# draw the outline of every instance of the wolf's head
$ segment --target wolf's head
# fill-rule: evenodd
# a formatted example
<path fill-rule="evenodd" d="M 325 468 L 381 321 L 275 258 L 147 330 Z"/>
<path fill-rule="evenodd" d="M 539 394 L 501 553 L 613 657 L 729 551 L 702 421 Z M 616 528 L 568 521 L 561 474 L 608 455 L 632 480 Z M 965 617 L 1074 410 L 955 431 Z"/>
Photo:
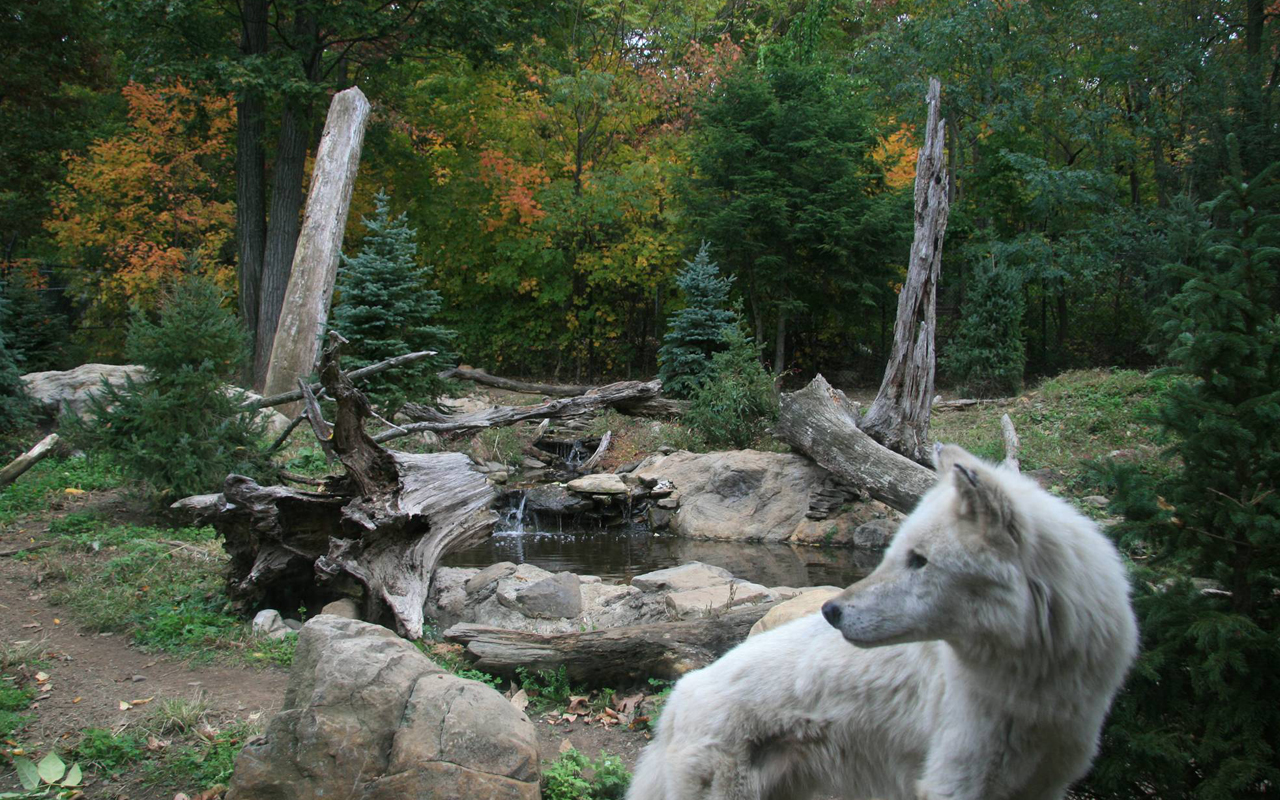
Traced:
<path fill-rule="evenodd" d="M 862 648 L 929 640 L 971 640 L 1021 626 L 1029 607 L 1035 603 L 1034 588 L 1022 570 L 1023 522 L 1007 487 L 1003 468 L 989 465 L 959 447 L 951 445 L 935 448 L 935 463 L 940 479 L 900 527 L 877 570 L 822 606 L 822 614 L 850 642 Z"/>

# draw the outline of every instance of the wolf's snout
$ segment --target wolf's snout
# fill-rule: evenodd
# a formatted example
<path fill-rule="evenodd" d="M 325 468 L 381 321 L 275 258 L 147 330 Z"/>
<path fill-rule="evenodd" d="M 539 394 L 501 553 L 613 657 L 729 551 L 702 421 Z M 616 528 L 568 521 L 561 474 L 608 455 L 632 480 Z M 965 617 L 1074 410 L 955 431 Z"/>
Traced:
<path fill-rule="evenodd" d="M 821 609 L 822 614 L 830 625 L 838 627 L 842 617 L 842 610 L 838 603 L 834 600 L 830 600 L 825 603 Z"/>

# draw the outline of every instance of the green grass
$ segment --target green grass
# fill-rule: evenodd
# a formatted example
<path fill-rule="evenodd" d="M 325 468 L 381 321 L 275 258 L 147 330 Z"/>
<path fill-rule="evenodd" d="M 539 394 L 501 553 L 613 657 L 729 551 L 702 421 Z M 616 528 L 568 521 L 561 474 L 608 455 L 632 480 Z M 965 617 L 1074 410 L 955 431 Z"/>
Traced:
<path fill-rule="evenodd" d="M 998 461 L 1004 456 L 1000 417 L 1008 412 L 1021 440 L 1020 460 L 1023 471 L 1049 468 L 1063 477 L 1062 490 L 1076 494 L 1094 494 L 1101 488 L 1085 465 L 1089 461 L 1103 458 L 1115 450 L 1136 450 L 1137 460 L 1145 471 L 1158 472 L 1169 468 L 1157 452 L 1163 440 L 1152 417 L 1171 381 L 1169 377 L 1156 377 L 1130 370 L 1092 370 L 1069 372 L 1048 380 L 1008 405 L 985 405 L 974 409 L 934 413 L 931 422 L 931 436 L 938 441 L 958 444 L 982 457 Z"/>
<path fill-rule="evenodd" d="M 147 755 L 144 747 L 146 743 L 145 737 L 126 731 L 117 733 L 101 728 L 90 728 L 81 732 L 81 738 L 69 752 L 84 768 L 111 774 L 117 774 L 142 759 Z"/>
<path fill-rule="evenodd" d="M 262 732 L 259 725 L 247 722 L 236 722 L 212 733 L 210 738 L 198 737 L 190 742 L 168 748 L 157 758 L 150 759 L 143 765 L 143 779 L 145 783 L 169 787 L 176 786 L 190 787 L 198 791 L 227 781 L 231 775 L 236 757 L 247 741 Z"/>
<path fill-rule="evenodd" d="M 7 525 L 21 517 L 48 509 L 52 498 L 70 488 L 88 491 L 100 491 L 118 487 L 124 484 L 123 475 L 111 459 L 104 454 L 91 454 L 78 457 L 47 459 L 38 464 L 12 484 L 0 491 L 0 525 Z"/>
<path fill-rule="evenodd" d="M 30 676 L 33 670 L 42 665 L 40 659 L 43 649 L 43 640 L 19 645 L 9 645 L 0 650 L 0 741 L 10 739 L 32 719 L 31 715 L 25 714 L 36 694 Z"/>
<path fill-rule="evenodd" d="M 546 800 L 622 800 L 632 777 L 619 758 L 601 751 L 599 760 L 593 761 L 575 749 L 568 749 L 556 761 L 547 763 L 543 771 L 542 782 L 542 797 Z"/>
<path fill-rule="evenodd" d="M 571 685 L 566 668 L 562 666 L 556 671 L 542 670 L 532 673 L 524 667 L 516 667 L 516 674 L 521 687 L 527 694 L 533 707 L 539 711 L 555 708 L 563 708 L 569 704 L 572 695 L 589 695 L 589 690 Z"/>

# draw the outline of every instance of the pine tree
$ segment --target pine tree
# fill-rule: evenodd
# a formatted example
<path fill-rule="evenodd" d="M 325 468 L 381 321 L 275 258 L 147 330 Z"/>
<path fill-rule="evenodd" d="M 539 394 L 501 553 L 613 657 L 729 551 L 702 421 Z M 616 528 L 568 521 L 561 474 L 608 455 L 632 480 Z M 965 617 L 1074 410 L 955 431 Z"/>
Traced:
<path fill-rule="evenodd" d="M 997 267 L 993 261 L 980 263 L 965 297 L 959 329 L 946 354 L 944 367 L 950 378 L 964 394 L 981 397 L 1013 395 L 1021 390 L 1026 357 L 1021 332 L 1021 324 L 1025 306 L 1022 295 L 1022 280 L 1013 269 Z"/>
<path fill-rule="evenodd" d="M 712 356 L 725 349 L 724 329 L 737 325 L 737 314 L 729 305 L 729 293 L 732 279 L 721 276 L 716 263 L 709 259 L 709 243 L 703 242 L 694 260 L 685 262 L 685 267 L 675 276 L 686 306 L 673 314 L 659 354 L 660 372 L 664 393 L 674 397 L 689 397 L 703 384 L 712 370 Z"/>
<path fill-rule="evenodd" d="M 706 443 L 713 447 L 747 448 L 755 444 L 777 417 L 779 408 L 772 379 L 760 361 L 758 348 L 737 323 L 722 328 L 722 350 L 712 356 L 708 377 L 693 391 L 689 410 L 683 421 L 702 436 Z"/>
<path fill-rule="evenodd" d="M 3 292 L 0 292 L 0 434 L 14 430 L 29 421 L 31 408 L 22 383 L 15 353 L 10 344 L 11 318 L 9 303 Z"/>
<path fill-rule="evenodd" d="M 1225 799 L 1268 796 L 1280 782 L 1280 706 L 1271 700 L 1280 678 L 1280 373 L 1280 314 L 1276 311 L 1280 281 L 1280 162 L 1248 181 L 1243 175 L 1235 142 L 1230 140 L 1234 175 L 1225 192 L 1205 206 L 1217 226 L 1202 239 L 1199 262 L 1176 268 L 1185 282 L 1167 309 L 1164 327 L 1171 340 L 1170 362 L 1182 377 L 1166 395 L 1158 417 L 1173 439 L 1174 471 L 1157 485 L 1132 469 L 1112 469 L 1117 509 L 1125 514 L 1121 540 L 1144 554 L 1134 598 L 1144 636 L 1144 652 L 1104 736 L 1104 753 L 1089 787 L 1100 796 Z"/>
<path fill-rule="evenodd" d="M 340 300 L 334 312 L 333 327 L 350 342 L 343 349 L 344 366 L 353 370 L 385 359 L 422 350 L 437 350 L 436 356 L 371 377 L 361 388 L 389 419 L 408 401 L 432 404 L 448 387 L 436 374 L 451 363 L 449 348 L 456 333 L 430 322 L 443 305 L 440 293 L 429 288 L 432 269 L 417 263 L 416 230 L 408 226 L 405 215 L 391 217 L 389 196 L 380 191 L 376 196 L 374 217 L 361 220 L 368 232 L 356 257 L 343 256 L 338 285 Z"/>
<path fill-rule="evenodd" d="M 104 383 L 102 392 L 91 400 L 91 415 L 76 434 L 88 444 L 111 449 L 127 473 L 157 490 L 163 499 L 217 490 L 230 472 L 261 476 L 268 465 L 263 449 L 262 430 L 253 413 L 240 409 L 236 397 L 226 389 L 236 378 L 247 354 L 247 342 L 239 322 L 227 307 L 225 293 L 194 275 L 172 286 L 164 293 L 158 323 L 137 310 L 127 332 L 126 353 L 131 362 L 145 367 L 145 379 L 118 387 Z"/>

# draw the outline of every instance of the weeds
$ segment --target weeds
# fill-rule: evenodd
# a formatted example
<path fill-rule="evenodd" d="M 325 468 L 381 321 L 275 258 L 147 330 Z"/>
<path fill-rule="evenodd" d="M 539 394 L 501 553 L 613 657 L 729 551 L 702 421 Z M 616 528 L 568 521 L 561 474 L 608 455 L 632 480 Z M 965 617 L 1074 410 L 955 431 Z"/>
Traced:
<path fill-rule="evenodd" d="M 145 739 L 135 734 L 127 732 L 114 733 L 109 730 L 101 728 L 90 728 L 83 731 L 80 739 L 70 752 L 84 765 L 109 774 L 117 774 L 146 756 Z"/>
<path fill-rule="evenodd" d="M 168 786 L 178 785 L 205 788 L 225 782 L 231 775 L 236 757 L 246 742 L 261 733 L 260 725 L 248 722 L 236 722 L 220 730 L 204 729 L 204 734 L 195 738 L 194 743 L 167 748 L 160 759 L 150 760 L 144 765 L 143 778 L 146 783 Z"/>
<path fill-rule="evenodd" d="M 470 450 L 472 454 L 482 461 L 493 461 L 504 464 L 511 465 L 519 463 L 525 447 L 529 442 L 529 434 L 513 427 L 486 428 L 471 438 Z"/>
<path fill-rule="evenodd" d="M 167 698 L 160 701 L 153 713 L 153 719 L 149 725 L 159 734 L 188 733 L 195 730 L 204 720 L 209 711 L 209 703 L 202 693 L 191 698 Z"/>
<path fill-rule="evenodd" d="M 529 697 L 532 705 L 539 711 L 567 706 L 572 695 L 587 695 L 587 690 L 571 686 L 566 667 L 562 666 L 555 671 L 543 670 L 533 673 L 523 667 L 517 667 L 516 674 L 521 687 Z"/>
<path fill-rule="evenodd" d="M 542 785 L 542 797 L 546 800 L 622 800 L 632 777 L 619 758 L 601 751 L 599 760 L 593 762 L 575 749 L 568 749 L 556 761 L 548 763 L 543 772 Z"/>
<path fill-rule="evenodd" d="M 19 480 L 0 491 L 0 525 L 7 525 L 22 516 L 49 509 L 55 496 L 69 489 L 80 491 L 99 491 L 120 487 L 124 482 L 122 473 L 110 458 L 103 454 L 91 454 L 62 459 L 48 459 L 36 465 Z"/>

